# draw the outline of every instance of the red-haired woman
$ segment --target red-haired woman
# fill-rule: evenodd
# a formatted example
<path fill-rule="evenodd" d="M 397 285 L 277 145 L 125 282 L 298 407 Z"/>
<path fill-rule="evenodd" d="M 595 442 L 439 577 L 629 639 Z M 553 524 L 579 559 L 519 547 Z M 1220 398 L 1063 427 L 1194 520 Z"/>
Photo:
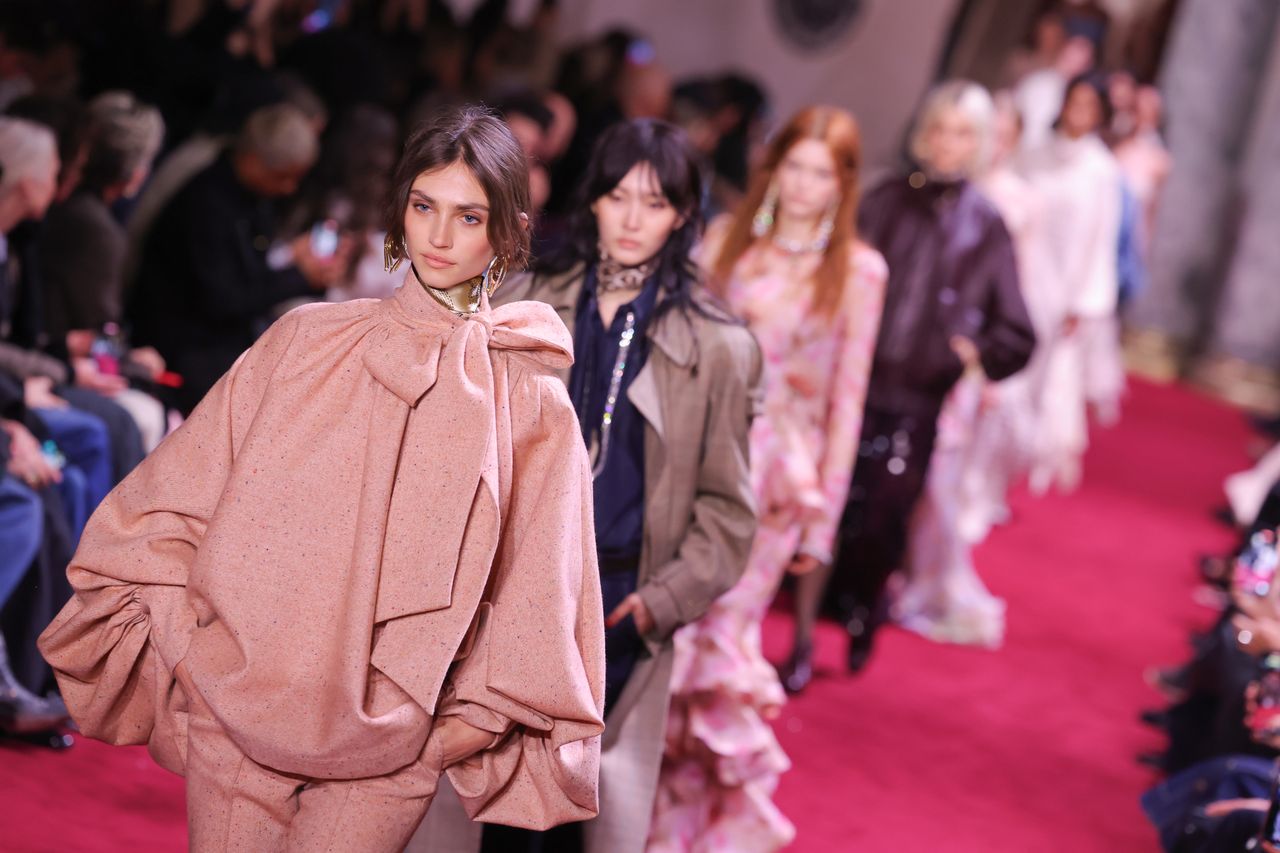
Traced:
<path fill-rule="evenodd" d="M 737 585 L 718 600 L 704 618 L 678 633 L 667 746 L 649 850 L 727 849 L 772 851 L 789 843 L 795 831 L 770 800 L 787 762 L 767 723 L 784 701 L 784 691 L 760 647 L 760 623 L 786 571 L 802 575 L 802 586 L 830 562 L 837 523 L 849 486 L 887 272 L 882 256 L 857 240 L 854 231 L 860 151 L 858 127 L 850 113 L 827 106 L 802 110 L 779 132 L 738 213 L 713 223 L 699 256 L 713 285 L 757 337 L 766 362 L 763 413 L 754 421 L 750 438 L 752 478 L 761 521 L 745 574 Z"/>

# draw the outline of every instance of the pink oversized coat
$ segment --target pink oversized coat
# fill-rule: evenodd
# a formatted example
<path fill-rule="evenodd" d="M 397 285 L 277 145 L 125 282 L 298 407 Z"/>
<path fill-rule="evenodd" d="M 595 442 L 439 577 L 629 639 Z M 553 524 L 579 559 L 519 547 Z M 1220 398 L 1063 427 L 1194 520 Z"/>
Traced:
<path fill-rule="evenodd" d="M 526 301 L 460 319 L 439 306 L 411 279 L 390 299 L 304 307 L 284 316 L 218 383 L 188 421 L 112 493 L 92 518 L 68 573 L 76 595 L 40 638 L 73 716 L 87 735 L 120 744 L 147 743 L 158 763 L 181 774 L 184 766 L 187 698 L 172 672 L 180 664 L 234 742 L 253 760 L 277 771 L 310 778 L 349 779 L 388 774 L 419 757 L 434 714 L 454 714 L 499 735 L 491 748 L 448 771 L 472 818 L 538 828 L 596 815 L 604 669 L 602 617 L 586 454 L 566 390 L 554 372 L 572 362 L 571 338 L 551 307 Z"/>

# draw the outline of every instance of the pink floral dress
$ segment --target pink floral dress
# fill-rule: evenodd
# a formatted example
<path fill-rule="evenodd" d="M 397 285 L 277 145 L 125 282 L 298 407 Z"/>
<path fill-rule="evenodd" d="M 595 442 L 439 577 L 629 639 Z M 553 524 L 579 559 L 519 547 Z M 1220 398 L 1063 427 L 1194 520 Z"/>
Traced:
<path fill-rule="evenodd" d="M 801 551 L 828 562 L 853 469 L 888 268 L 882 257 L 867 246 L 853 252 L 845 303 L 831 318 L 812 310 L 808 287 L 774 274 L 750 274 L 758 266 L 751 250 L 738 262 L 726 298 L 755 334 L 765 361 L 763 414 L 755 419 L 751 431 L 752 479 L 761 518 L 744 576 L 703 618 L 676 633 L 671 708 L 649 852 L 700 851 L 775 851 L 792 841 L 796 830 L 771 801 L 779 778 L 790 766 L 767 721 L 778 714 L 785 697 L 777 675 L 761 651 L 761 623 L 791 560 Z"/>

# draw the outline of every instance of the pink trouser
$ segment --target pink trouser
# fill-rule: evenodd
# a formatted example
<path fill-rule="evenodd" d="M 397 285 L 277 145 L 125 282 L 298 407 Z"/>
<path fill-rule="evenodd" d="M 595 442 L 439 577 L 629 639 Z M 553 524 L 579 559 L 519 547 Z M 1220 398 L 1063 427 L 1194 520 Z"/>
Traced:
<path fill-rule="evenodd" d="M 436 741 L 432 738 L 417 761 L 387 776 L 353 780 L 314 780 L 282 774 L 255 763 L 240 751 L 198 698 L 193 699 L 188 732 L 186 782 L 190 850 L 200 853 L 208 851 L 248 851 L 266 853 L 273 851 L 376 853 L 403 850 L 427 811 L 436 791 L 442 760 Z"/>

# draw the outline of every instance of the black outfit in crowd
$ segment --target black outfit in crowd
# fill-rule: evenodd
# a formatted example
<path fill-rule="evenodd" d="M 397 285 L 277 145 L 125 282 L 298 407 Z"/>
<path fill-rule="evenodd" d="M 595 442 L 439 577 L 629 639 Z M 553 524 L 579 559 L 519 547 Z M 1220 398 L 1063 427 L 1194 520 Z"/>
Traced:
<path fill-rule="evenodd" d="M 1024 368 L 1035 346 L 1035 335 L 1020 292 L 1012 241 L 995 207 L 966 181 L 934 182 L 917 173 L 881 184 L 863 199 L 859 221 L 859 236 L 883 253 L 890 272 L 865 409 L 858 458 L 838 537 L 832 596 L 860 647 L 883 618 L 885 583 L 902 562 L 911 514 L 924 486 L 936 434 L 937 418 L 946 397 L 965 369 L 949 343 L 955 335 L 970 339 L 976 345 L 985 374 L 997 382 Z M 851 651 L 850 665 L 861 666 Z"/>
<path fill-rule="evenodd" d="M 44 327 L 51 340 L 65 340 L 67 331 L 78 330 L 101 331 L 108 322 L 118 323 L 121 318 L 122 283 L 117 272 L 123 268 L 127 242 L 125 230 L 114 218 L 110 209 L 96 193 L 81 188 L 65 201 L 51 207 L 43 224 L 39 247 L 41 273 L 44 284 Z M 115 275 L 107 276 L 105 271 L 115 271 Z"/>
<path fill-rule="evenodd" d="M 135 346 L 154 346 L 185 381 L 178 395 L 179 408 L 187 414 L 271 322 L 269 310 L 279 303 L 311 292 L 305 277 L 293 267 L 275 270 L 268 265 L 267 254 L 276 233 L 276 215 L 270 200 L 257 196 L 238 181 L 228 152 L 195 177 L 167 204 L 148 236 L 142 264 L 128 307 Z"/>
<path fill-rule="evenodd" d="M 1262 825 L 1264 812 L 1242 808 L 1214 817 L 1206 813 L 1205 806 L 1223 800 L 1270 798 L 1276 751 L 1254 739 L 1246 723 L 1245 689 L 1262 674 L 1259 660 L 1240 648 L 1231 620 L 1238 611 L 1229 605 L 1211 630 L 1192 638 L 1196 656 L 1172 678 L 1186 695 L 1166 710 L 1147 714 L 1147 721 L 1165 730 L 1170 741 L 1166 752 L 1144 758 L 1171 775 L 1142 796 L 1142 808 L 1159 833 L 1162 849 L 1171 853 L 1224 853 L 1260 849 L 1248 845 Z M 1280 483 L 1271 489 L 1253 525 L 1245 533 L 1233 556 L 1238 558 L 1255 532 L 1280 526 Z"/>
<path fill-rule="evenodd" d="M 1159 721 L 1169 738 L 1168 749 L 1160 755 L 1160 769 L 1177 774 L 1209 759 L 1246 755 L 1274 758 L 1275 750 L 1254 740 L 1245 723 L 1245 690 L 1260 674 L 1259 660 L 1238 646 L 1238 631 L 1230 622 L 1239 611 L 1233 605 L 1227 607 L 1211 629 L 1193 638 L 1194 657 L 1179 673 L 1179 683 L 1186 695 L 1162 713 Z M 1255 521 L 1245 533 L 1232 557 L 1233 561 L 1243 552 L 1254 532 L 1280 527 L 1280 483 L 1271 488 Z"/>

